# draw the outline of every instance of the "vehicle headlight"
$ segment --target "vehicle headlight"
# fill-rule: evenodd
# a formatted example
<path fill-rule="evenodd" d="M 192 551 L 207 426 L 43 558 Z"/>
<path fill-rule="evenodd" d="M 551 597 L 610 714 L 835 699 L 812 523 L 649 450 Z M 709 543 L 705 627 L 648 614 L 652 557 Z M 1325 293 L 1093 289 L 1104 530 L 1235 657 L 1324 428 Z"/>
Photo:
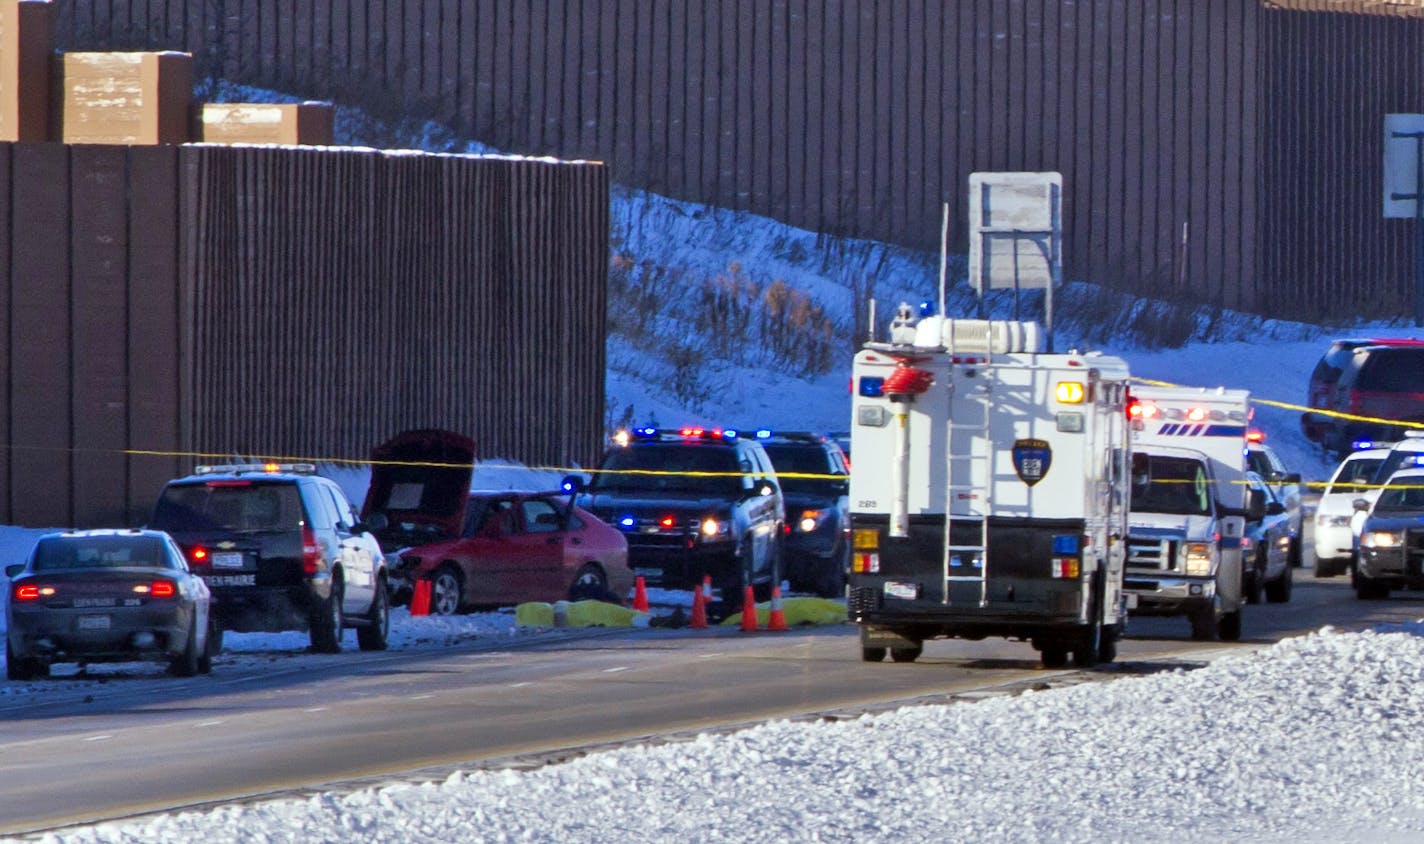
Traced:
<path fill-rule="evenodd" d="M 730 523 L 723 519 L 709 516 L 702 519 L 699 523 L 698 532 L 704 540 L 713 541 L 730 538 Z"/>
<path fill-rule="evenodd" d="M 1380 549 L 1389 549 L 1401 546 L 1403 541 L 1402 531 L 1367 531 L 1362 533 L 1360 541 L 1362 546 Z"/>
<path fill-rule="evenodd" d="M 802 513 L 800 518 L 797 523 L 798 529 L 804 533 L 811 533 L 821 524 L 828 514 L 826 511 L 815 509 L 807 509 Z"/>
<path fill-rule="evenodd" d="M 1187 543 L 1184 549 L 1184 572 L 1190 576 L 1206 576 L 1212 574 L 1213 560 L 1213 549 L 1211 543 Z"/>
<path fill-rule="evenodd" d="M 1321 514 L 1316 516 L 1316 524 L 1320 527 L 1344 527 L 1350 525 L 1352 517 L 1349 515 L 1335 515 Z"/>

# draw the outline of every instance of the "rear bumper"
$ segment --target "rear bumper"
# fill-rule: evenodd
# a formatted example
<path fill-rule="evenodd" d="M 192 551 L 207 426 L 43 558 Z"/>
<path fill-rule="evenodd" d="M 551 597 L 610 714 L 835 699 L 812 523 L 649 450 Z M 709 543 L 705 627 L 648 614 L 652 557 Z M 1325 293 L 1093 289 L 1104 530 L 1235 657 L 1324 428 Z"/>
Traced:
<path fill-rule="evenodd" d="M 93 610 L 51 610 L 41 613 L 13 611 L 7 635 L 11 650 L 19 657 L 37 657 L 52 661 L 124 661 L 170 657 L 184 651 L 191 628 L 191 611 L 185 608 L 173 608 L 160 611 L 148 610 L 136 613 Z M 107 630 L 81 630 L 82 619 L 105 616 L 109 618 Z"/>
<path fill-rule="evenodd" d="M 312 612 L 322 600 L 310 585 L 287 587 L 212 587 L 212 612 L 223 629 L 235 632 L 278 632 L 308 629 Z"/>

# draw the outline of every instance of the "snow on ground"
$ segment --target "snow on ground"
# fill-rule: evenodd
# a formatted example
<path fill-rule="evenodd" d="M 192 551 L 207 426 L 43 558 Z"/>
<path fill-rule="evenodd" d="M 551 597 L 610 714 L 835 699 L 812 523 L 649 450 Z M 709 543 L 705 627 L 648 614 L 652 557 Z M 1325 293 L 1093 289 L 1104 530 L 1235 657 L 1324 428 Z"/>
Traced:
<path fill-rule="evenodd" d="M 687 742 L 616 749 L 531 771 L 455 773 L 440 783 L 402 784 L 74 829 L 42 840 L 67 842 L 242 841 L 442 842 L 462 840 L 590 842 L 663 841 L 1163 841 L 1409 841 L 1424 836 L 1424 792 L 1418 788 L 1417 763 L 1424 752 L 1424 624 L 1391 631 L 1344 634 L 1328 629 L 1253 654 L 1220 658 L 1205 668 L 945 706 L 922 706 L 830 723 L 774 722 L 729 735 L 701 735 Z"/>

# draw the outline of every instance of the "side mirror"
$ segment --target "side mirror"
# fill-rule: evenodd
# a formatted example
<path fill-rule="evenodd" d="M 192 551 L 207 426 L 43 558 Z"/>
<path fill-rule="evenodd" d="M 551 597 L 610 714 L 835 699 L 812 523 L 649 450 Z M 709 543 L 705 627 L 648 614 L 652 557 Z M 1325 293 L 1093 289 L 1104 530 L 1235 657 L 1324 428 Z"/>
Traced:
<path fill-rule="evenodd" d="M 5 572 L 7 577 L 12 579 L 22 573 L 27 566 L 23 562 L 18 564 L 10 564 L 5 567 Z"/>
<path fill-rule="evenodd" d="M 565 477 L 560 484 L 560 488 L 564 493 L 569 494 L 576 495 L 583 492 L 587 488 L 587 483 L 582 475 L 571 474 Z"/>
<path fill-rule="evenodd" d="M 1357 498 L 1352 501 L 1353 508 L 1357 511 L 1368 511 L 1370 508 L 1370 502 L 1364 498 Z"/>
<path fill-rule="evenodd" d="M 1287 472 L 1283 478 L 1283 482 L 1289 484 L 1299 484 L 1302 480 L 1302 475 L 1298 472 Z"/>
<path fill-rule="evenodd" d="M 354 525 L 352 529 L 353 533 L 373 533 L 385 530 L 389 527 L 389 521 L 384 512 L 374 512 L 365 519 Z"/>
<path fill-rule="evenodd" d="M 1144 489 L 1151 483 L 1150 458 L 1145 453 L 1132 453 L 1131 482 L 1135 489 Z"/>
<path fill-rule="evenodd" d="M 1248 497 L 1246 509 L 1246 516 L 1249 521 L 1258 521 L 1266 516 L 1266 505 L 1264 493 L 1260 490 L 1256 489 L 1248 490 Z"/>
<path fill-rule="evenodd" d="M 1266 508 L 1266 515 L 1277 515 L 1286 512 L 1286 507 L 1279 502 L 1273 500 Z"/>

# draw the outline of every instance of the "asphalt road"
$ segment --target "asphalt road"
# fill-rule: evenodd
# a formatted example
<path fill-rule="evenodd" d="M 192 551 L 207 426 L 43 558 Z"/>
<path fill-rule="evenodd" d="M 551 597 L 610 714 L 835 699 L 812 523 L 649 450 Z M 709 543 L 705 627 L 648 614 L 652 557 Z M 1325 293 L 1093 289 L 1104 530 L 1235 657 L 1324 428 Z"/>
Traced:
<path fill-rule="evenodd" d="M 351 781 L 447 770 L 518 758 L 558 758 L 593 746 L 712 729 L 768 718 L 888 706 L 902 700 L 938 699 L 1008 684 L 1103 679 L 1200 663 L 1210 653 L 1248 648 L 1330 624 L 1348 627 L 1424 617 L 1424 594 L 1403 592 L 1383 602 L 1358 602 L 1344 577 L 1317 582 L 1300 569 L 1291 603 L 1247 606 L 1241 644 L 1191 642 L 1185 619 L 1134 619 L 1116 665 L 1079 673 L 1041 671 L 1031 646 L 1001 640 L 929 642 L 917 664 L 863 664 L 853 627 L 752 634 L 735 631 L 603 631 L 496 645 L 480 642 L 439 650 L 290 656 L 254 666 L 252 660 L 225 666 L 222 657 L 211 676 L 187 679 L 137 675 L 69 692 L 59 679 L 39 694 L 0 699 L 0 833 L 12 834 L 81 822 Z"/>

